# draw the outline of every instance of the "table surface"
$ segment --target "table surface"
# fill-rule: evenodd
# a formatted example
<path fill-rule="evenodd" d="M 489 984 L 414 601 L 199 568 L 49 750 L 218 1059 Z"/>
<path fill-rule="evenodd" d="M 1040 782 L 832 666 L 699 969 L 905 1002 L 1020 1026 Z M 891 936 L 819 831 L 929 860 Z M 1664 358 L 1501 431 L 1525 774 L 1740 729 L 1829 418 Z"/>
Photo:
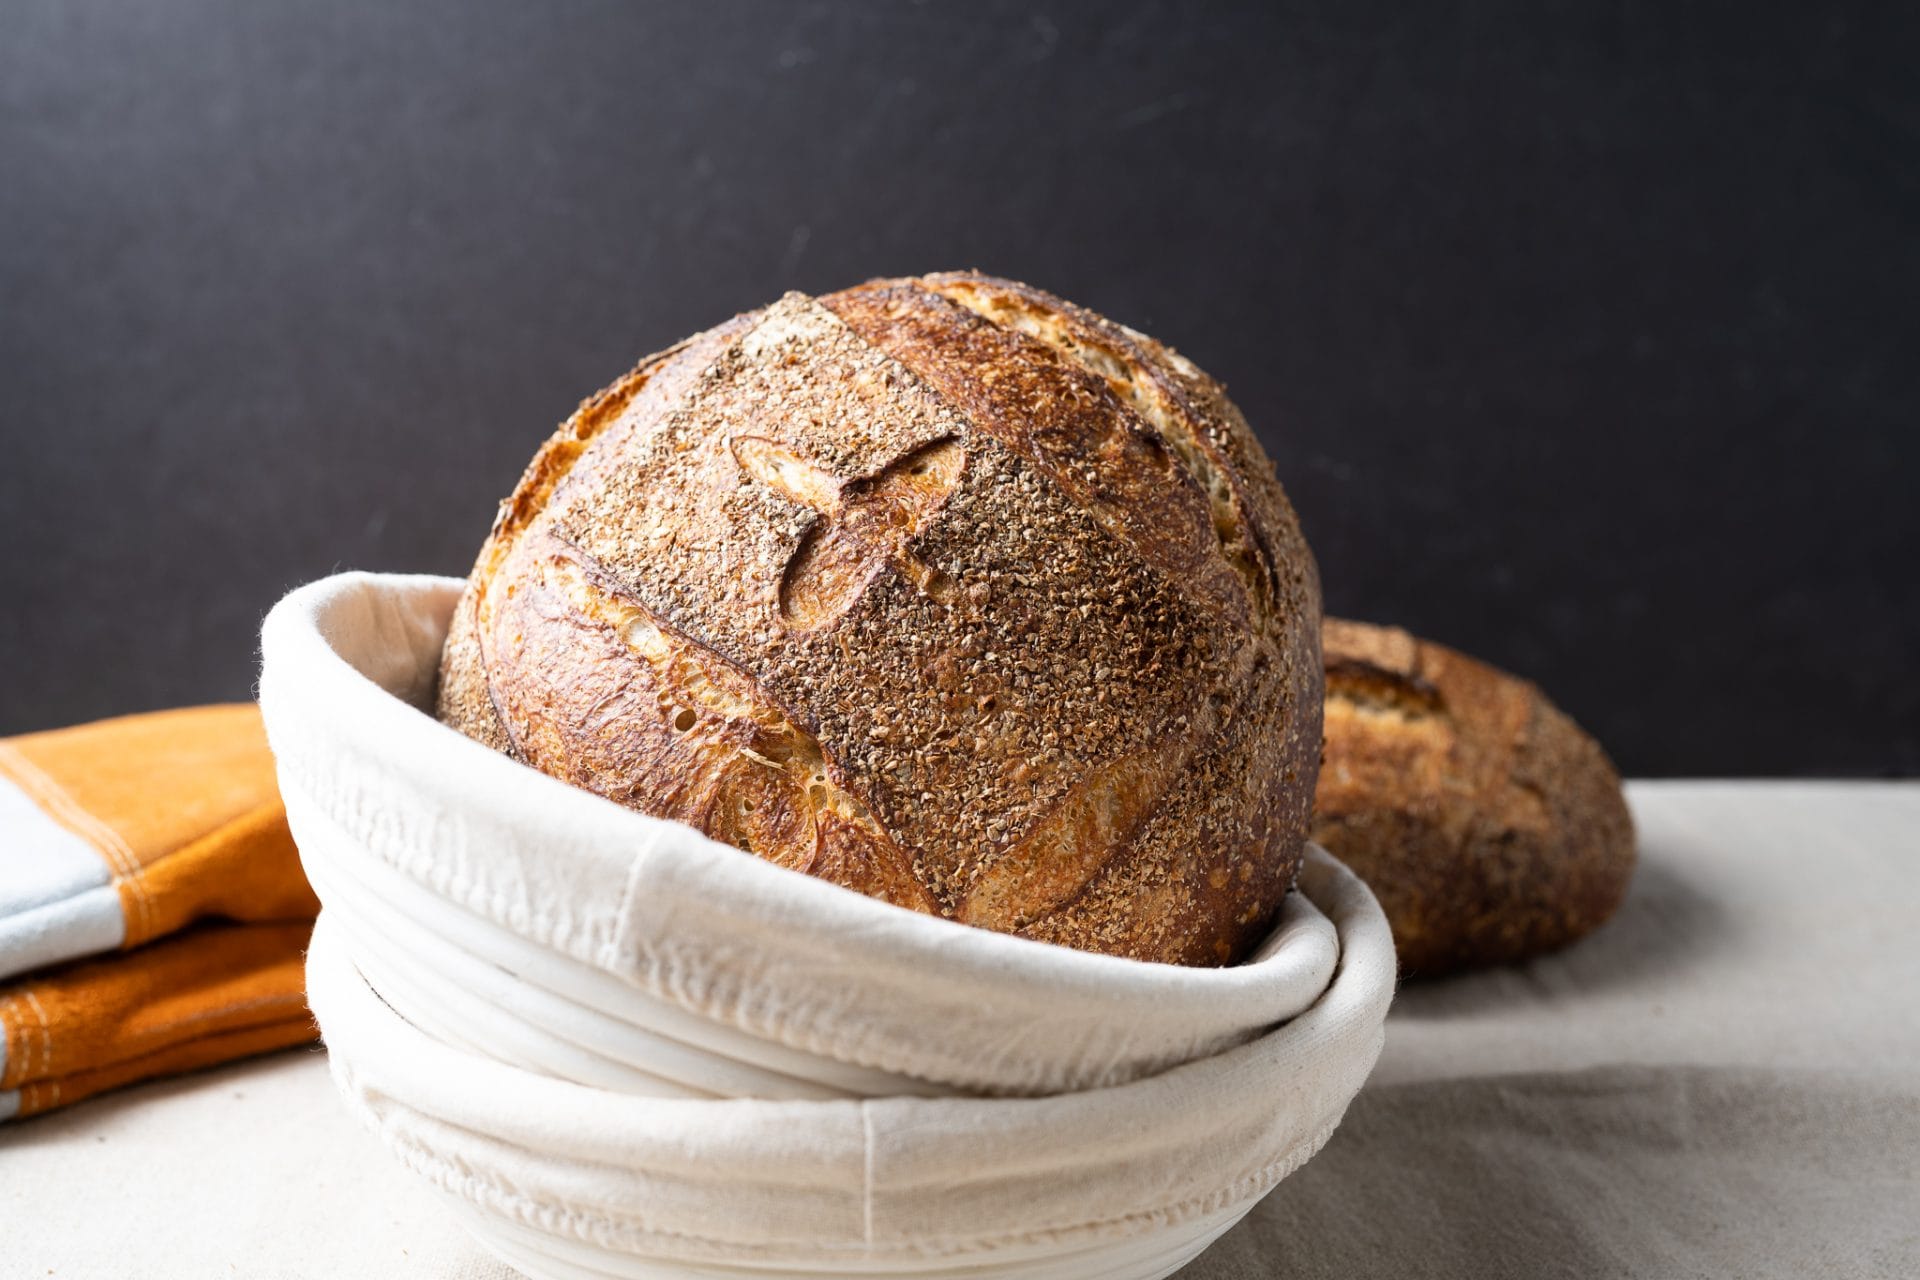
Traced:
<path fill-rule="evenodd" d="M 1328 1147 L 1183 1274 L 1182 1280 L 1390 1273 L 1412 1276 L 1920 1274 L 1920 818 L 1920 783 L 1632 783 L 1642 862 L 1620 915 L 1584 944 L 1527 966 L 1405 988 L 1395 1001 L 1383 1060 Z M 320 1050 L 289 1053 L 129 1090 L 0 1131 L 0 1276 L 505 1277 L 514 1274 L 469 1242 L 424 1186 L 413 1181 L 335 1103 Z"/>

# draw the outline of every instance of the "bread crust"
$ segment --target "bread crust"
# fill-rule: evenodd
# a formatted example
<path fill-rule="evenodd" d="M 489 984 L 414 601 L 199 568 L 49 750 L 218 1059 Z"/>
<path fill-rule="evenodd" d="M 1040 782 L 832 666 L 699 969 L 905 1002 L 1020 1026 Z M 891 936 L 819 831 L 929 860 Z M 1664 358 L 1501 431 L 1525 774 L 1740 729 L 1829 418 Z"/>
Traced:
<path fill-rule="evenodd" d="M 1322 631 L 1326 672 L 1325 751 L 1315 802 L 1312 836 L 1369 883 L 1391 921 L 1403 975 L 1431 976 L 1478 966 L 1515 963 L 1573 942 L 1605 921 L 1621 903 L 1636 861 L 1633 826 L 1617 774 L 1602 749 L 1532 684 L 1402 630 L 1328 618 Z"/>
<path fill-rule="evenodd" d="M 817 300 L 794 294 L 653 358 L 583 406 L 542 449 L 503 508 L 458 608 L 443 660 L 438 709 L 445 722 L 538 768 L 639 810 L 679 820 L 780 863 L 915 910 L 1085 949 L 1176 963 L 1229 963 L 1263 932 L 1299 865 L 1320 742 L 1319 594 L 1312 558 L 1258 444 L 1218 387 L 1166 348 L 1031 288 L 969 273 L 871 283 Z"/>

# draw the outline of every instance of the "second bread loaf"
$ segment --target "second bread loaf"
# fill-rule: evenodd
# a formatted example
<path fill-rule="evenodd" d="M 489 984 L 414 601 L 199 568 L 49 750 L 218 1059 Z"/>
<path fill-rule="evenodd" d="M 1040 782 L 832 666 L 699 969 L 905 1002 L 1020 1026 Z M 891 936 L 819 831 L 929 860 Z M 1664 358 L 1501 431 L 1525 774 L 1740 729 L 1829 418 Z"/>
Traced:
<path fill-rule="evenodd" d="M 1469 967 L 1516 962 L 1564 945 L 1598 927 L 1620 904 L 1635 863 L 1634 830 L 1616 772 L 1599 745 L 1530 683 L 1399 629 L 1328 618 L 1322 632 L 1326 671 L 1325 752 L 1318 785 L 1312 836 L 1369 883 L 1390 918 L 1403 975 L 1434 975 Z"/>

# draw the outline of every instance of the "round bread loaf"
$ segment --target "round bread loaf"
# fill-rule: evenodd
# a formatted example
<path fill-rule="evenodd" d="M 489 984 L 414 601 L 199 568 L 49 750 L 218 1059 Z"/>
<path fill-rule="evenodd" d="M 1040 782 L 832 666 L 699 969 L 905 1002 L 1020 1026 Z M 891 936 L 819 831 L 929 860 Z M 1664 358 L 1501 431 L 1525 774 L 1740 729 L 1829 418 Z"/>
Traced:
<path fill-rule="evenodd" d="M 444 653 L 437 707 L 444 721 L 540 770 L 648 814 L 679 820 L 767 859 L 913 910 L 1092 951 L 1183 964 L 1228 964 L 1264 933 L 1300 862 L 1322 739 L 1317 570 L 1269 461 L 1219 384 L 1155 341 L 1031 287 L 971 273 L 876 281 L 819 299 L 793 294 L 656 355 L 581 407 L 538 454 L 501 510 L 458 608 Z"/>
<path fill-rule="evenodd" d="M 1635 863 L 1635 833 L 1617 774 L 1599 745 L 1530 683 L 1402 630 L 1328 618 L 1324 628 L 1326 746 L 1315 803 L 1313 837 L 1368 882 L 1390 919 L 1402 974 L 1429 976 L 1471 967 L 1517 962 L 1576 940 L 1606 920 L 1622 900 Z"/>

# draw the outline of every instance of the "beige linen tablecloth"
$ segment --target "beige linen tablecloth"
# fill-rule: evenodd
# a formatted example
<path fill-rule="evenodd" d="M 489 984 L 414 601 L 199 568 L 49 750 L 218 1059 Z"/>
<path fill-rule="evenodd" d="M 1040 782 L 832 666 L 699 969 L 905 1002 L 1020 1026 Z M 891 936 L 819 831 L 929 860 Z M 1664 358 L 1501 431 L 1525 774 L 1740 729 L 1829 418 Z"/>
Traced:
<path fill-rule="evenodd" d="M 1406 989 L 1397 999 L 1381 1064 L 1328 1147 L 1186 1272 L 1182 1280 L 1307 1276 L 1920 1276 L 1920 784 L 1642 783 L 1631 787 L 1643 862 L 1620 918 L 1576 949 L 1524 968 Z M 316 1053 L 297 1053 L 138 1089 L 19 1125 L 0 1137 L 0 1277 L 506 1277 L 512 1274 L 469 1244 L 431 1198 L 346 1119 Z"/>

